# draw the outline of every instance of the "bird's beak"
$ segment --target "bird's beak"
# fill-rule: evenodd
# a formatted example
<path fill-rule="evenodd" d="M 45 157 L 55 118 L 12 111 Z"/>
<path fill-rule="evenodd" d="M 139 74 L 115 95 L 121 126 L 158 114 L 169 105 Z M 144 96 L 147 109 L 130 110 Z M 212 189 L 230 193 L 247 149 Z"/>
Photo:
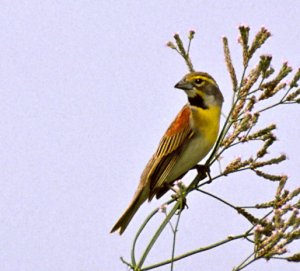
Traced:
<path fill-rule="evenodd" d="M 193 89 L 193 85 L 189 82 L 184 81 L 186 80 L 182 80 L 180 81 L 173 87 L 187 91 L 191 90 Z"/>

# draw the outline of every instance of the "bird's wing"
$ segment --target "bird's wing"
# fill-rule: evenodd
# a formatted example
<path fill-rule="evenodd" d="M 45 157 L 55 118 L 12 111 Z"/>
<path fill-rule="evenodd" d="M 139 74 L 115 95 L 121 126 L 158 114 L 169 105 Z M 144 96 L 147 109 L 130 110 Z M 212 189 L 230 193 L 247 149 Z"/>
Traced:
<path fill-rule="evenodd" d="M 167 130 L 160 142 L 157 150 L 147 165 L 145 170 L 142 175 L 143 182 L 150 182 L 150 186 L 149 201 L 158 193 L 159 198 L 162 194 L 168 190 L 164 184 L 164 182 L 172 169 L 176 163 L 179 157 L 181 150 L 185 144 L 189 141 L 193 134 L 193 132 L 190 126 L 190 115 L 191 113 L 189 105 L 185 105 L 182 109 L 178 114 Z M 163 190 L 161 194 L 158 191 Z"/>

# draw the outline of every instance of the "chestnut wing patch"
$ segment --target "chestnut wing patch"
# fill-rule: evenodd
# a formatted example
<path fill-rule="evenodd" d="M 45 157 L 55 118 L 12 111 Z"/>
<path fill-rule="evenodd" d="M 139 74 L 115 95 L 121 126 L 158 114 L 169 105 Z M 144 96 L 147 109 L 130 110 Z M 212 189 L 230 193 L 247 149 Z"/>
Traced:
<path fill-rule="evenodd" d="M 180 154 L 182 148 L 189 140 L 193 133 L 190 124 L 189 119 L 191 114 L 190 109 L 188 105 L 184 106 L 170 126 L 161 140 L 157 150 L 153 158 L 155 162 L 153 163 L 151 168 L 149 171 L 148 178 L 150 182 L 150 189 L 149 200 L 151 200 L 155 195 L 164 185 L 164 183 L 170 172 L 176 163 Z"/>

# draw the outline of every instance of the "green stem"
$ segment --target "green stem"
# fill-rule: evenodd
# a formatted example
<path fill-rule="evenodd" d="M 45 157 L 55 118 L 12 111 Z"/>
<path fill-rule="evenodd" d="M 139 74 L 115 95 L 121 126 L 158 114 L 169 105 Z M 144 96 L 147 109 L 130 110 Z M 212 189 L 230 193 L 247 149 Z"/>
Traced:
<path fill-rule="evenodd" d="M 137 241 L 141 233 L 145 227 L 154 215 L 158 212 L 159 208 L 156 208 L 155 210 L 151 212 L 138 230 L 134 238 L 131 253 L 131 261 L 133 266 L 137 265 L 136 264 L 135 253 L 135 249 Z"/>
<path fill-rule="evenodd" d="M 258 259 L 254 257 L 254 258 L 250 260 L 250 258 L 254 256 L 254 253 L 251 253 L 239 266 L 233 269 L 233 271 L 239 271 L 243 269 L 252 263 Z"/>
<path fill-rule="evenodd" d="M 289 93 L 292 88 L 290 86 L 284 95 L 281 99 L 280 102 L 283 102 L 285 98 Z"/>
<path fill-rule="evenodd" d="M 169 214 L 166 217 L 150 241 L 137 265 L 137 270 L 140 270 L 145 260 L 153 246 L 163 230 L 173 216 L 176 212 L 180 206 L 180 202 L 176 202 L 176 203 Z"/>
<path fill-rule="evenodd" d="M 281 100 L 280 102 L 278 102 L 272 105 L 266 107 L 258 111 L 260 113 L 264 112 L 265 111 L 275 107 L 281 104 L 282 104 Z"/>
<path fill-rule="evenodd" d="M 120 257 L 121 262 L 123 263 L 133 270 L 134 270 L 134 266 L 126 261 L 123 257 Z"/>
<path fill-rule="evenodd" d="M 191 49 L 191 43 L 192 39 L 189 39 L 188 48 L 187 49 L 187 53 L 186 53 L 189 58 L 190 47 Z"/>
<path fill-rule="evenodd" d="M 197 187 L 197 191 L 201 192 L 202 193 L 210 196 L 218 200 L 219 201 L 220 201 L 226 205 L 227 205 L 235 210 L 237 210 L 237 208 L 233 205 L 226 201 L 220 198 L 219 197 L 212 194 L 208 192 L 202 190 L 198 188 Z"/>
<path fill-rule="evenodd" d="M 175 254 L 175 247 L 177 234 L 178 228 L 179 223 L 182 211 L 180 211 L 178 215 L 178 216 L 175 227 L 173 233 L 173 241 L 172 250 L 172 254 L 171 261 L 172 259 L 171 266 L 171 271 L 173 271 L 174 265 L 174 261 L 173 261 Z"/>
<path fill-rule="evenodd" d="M 165 265 L 169 264 L 173 261 L 177 261 L 195 254 L 209 250 L 222 245 L 231 241 L 247 237 L 247 235 L 245 234 L 241 234 L 239 235 L 228 237 L 227 238 L 223 240 L 213 244 L 206 247 L 200 248 L 186 253 L 165 261 L 155 264 L 142 268 L 141 271 L 144 271 L 152 269 Z"/>

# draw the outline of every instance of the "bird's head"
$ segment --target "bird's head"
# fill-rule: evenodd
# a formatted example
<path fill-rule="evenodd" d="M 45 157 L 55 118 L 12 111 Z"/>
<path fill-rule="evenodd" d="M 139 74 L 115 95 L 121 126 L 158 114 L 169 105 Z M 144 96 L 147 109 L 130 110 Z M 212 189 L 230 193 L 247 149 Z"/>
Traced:
<path fill-rule="evenodd" d="M 178 82 L 174 87 L 180 89 L 184 90 L 188 97 L 189 102 L 192 106 L 196 106 L 207 110 L 211 106 L 219 106 L 221 107 L 224 100 L 223 96 L 215 80 L 208 73 L 202 72 L 191 72 L 184 76 L 183 79 Z"/>

